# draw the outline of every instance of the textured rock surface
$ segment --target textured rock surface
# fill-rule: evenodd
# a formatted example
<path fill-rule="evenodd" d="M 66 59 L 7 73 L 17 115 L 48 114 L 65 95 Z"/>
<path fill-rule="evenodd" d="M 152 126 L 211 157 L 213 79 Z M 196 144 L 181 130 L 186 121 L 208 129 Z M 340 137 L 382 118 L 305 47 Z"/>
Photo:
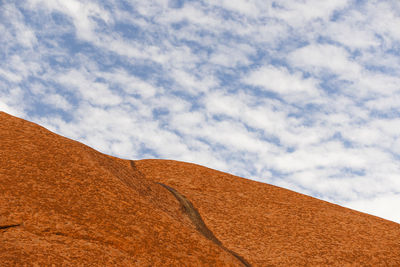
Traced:
<path fill-rule="evenodd" d="M 277 187 L 248 180 L 200 166 L 192 164 L 167 160 L 141 160 L 135 162 L 135 166 L 146 178 L 166 184 L 174 188 L 191 200 L 198 210 L 208 227 L 228 249 L 236 252 L 255 266 L 281 265 L 292 266 L 300 266 L 304 265 L 313 266 L 323 265 L 336 266 L 400 266 L 400 225 L 393 222 L 345 208 L 307 196 Z"/>
<path fill-rule="evenodd" d="M 0 112 L 0 226 L 19 225 L 0 229 L 0 266 L 11 266 L 35 263 L 42 266 L 52 263 L 61 263 L 73 265 L 114 265 L 119 266 L 182 265 L 188 262 L 195 265 L 242 265 L 235 257 L 199 233 L 185 215 L 175 197 L 162 186 L 144 178 L 132 168 L 129 161 L 109 157 L 77 142 L 58 136 L 34 124 Z"/>
<path fill-rule="evenodd" d="M 400 266 L 400 225 L 392 222 L 335 205 L 281 188 L 244 179 L 193 164 L 164 160 L 144 160 L 136 161 L 122 160 L 102 154 L 84 145 L 52 133 L 37 125 L 0 112 L 0 266 L 65 264 L 70 265 L 87 265 L 146 266 L 169 265 L 242 266 L 248 263 L 254 266 L 299 266 L 303 265 L 360 266 Z"/>

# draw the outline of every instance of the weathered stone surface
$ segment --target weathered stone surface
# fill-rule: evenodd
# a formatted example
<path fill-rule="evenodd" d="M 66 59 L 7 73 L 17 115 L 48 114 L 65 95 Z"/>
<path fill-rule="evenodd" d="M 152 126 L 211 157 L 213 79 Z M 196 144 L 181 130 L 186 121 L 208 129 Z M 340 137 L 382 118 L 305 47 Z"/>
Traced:
<path fill-rule="evenodd" d="M 189 199 L 198 210 L 207 226 L 224 245 L 241 256 L 254 266 L 400 266 L 400 224 L 349 209 L 278 187 L 245 179 L 193 164 L 166 160 L 141 160 L 135 162 L 135 166 L 148 179 L 165 184 L 174 188 Z"/>
<path fill-rule="evenodd" d="M 237 177 L 193 164 L 164 160 L 145 160 L 135 161 L 123 160 L 102 154 L 82 144 L 52 133 L 37 125 L 0 112 L 0 266 L 36 265 L 41 266 L 55 265 L 176 266 L 188 265 L 195 266 L 274 266 L 328 265 L 335 266 L 400 266 L 400 225 L 392 222 L 335 205 L 281 188 Z"/>
<path fill-rule="evenodd" d="M 0 113 L 0 226 L 19 225 L 14 227 L 3 227 L 0 231 L 0 266 L 8 266 L 28 264 L 47 266 L 52 263 L 74 265 L 104 265 L 127 266 L 182 265 L 188 263 L 195 265 L 242 265 L 235 257 L 199 233 L 181 209 L 180 204 L 172 194 L 162 186 L 145 178 L 132 168 L 129 161 L 115 158 L 102 154 L 84 145 L 52 133 L 32 123 Z"/>

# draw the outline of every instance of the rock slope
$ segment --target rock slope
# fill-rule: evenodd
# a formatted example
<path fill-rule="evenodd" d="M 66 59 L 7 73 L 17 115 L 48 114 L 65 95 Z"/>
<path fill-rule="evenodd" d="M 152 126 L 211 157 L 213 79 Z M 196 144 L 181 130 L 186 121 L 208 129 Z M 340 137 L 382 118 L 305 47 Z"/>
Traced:
<path fill-rule="evenodd" d="M 52 263 L 71 265 L 104 265 L 127 266 L 183 265 L 188 263 L 207 266 L 242 265 L 237 258 L 201 234 L 183 212 L 179 203 L 173 195 L 162 186 L 144 177 L 131 166 L 129 161 L 115 158 L 102 154 L 84 145 L 52 133 L 41 127 L 0 112 L 0 266 L 16 266 L 35 264 L 46 267 Z"/>
<path fill-rule="evenodd" d="M 36 265 L 41 266 L 55 265 L 174 266 L 273 266 L 329 265 L 334 266 L 400 266 L 400 225 L 369 215 L 351 210 L 281 188 L 244 179 L 193 164 L 164 160 L 123 160 L 100 153 L 82 144 L 55 134 L 33 123 L 0 112 L 0 266 Z"/>
<path fill-rule="evenodd" d="M 400 225 L 374 216 L 359 212 L 278 187 L 245 179 L 193 164 L 168 160 L 140 160 L 135 162 L 136 169 L 142 173 L 147 179 L 166 184 L 174 188 L 189 199 L 198 210 L 208 227 L 228 249 L 236 252 L 255 266 L 400 266 Z"/>

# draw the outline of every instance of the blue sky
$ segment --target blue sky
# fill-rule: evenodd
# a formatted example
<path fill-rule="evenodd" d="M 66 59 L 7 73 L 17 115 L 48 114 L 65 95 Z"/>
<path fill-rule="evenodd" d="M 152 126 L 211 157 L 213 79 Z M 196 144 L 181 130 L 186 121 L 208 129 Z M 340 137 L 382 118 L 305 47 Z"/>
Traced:
<path fill-rule="evenodd" d="M 165 158 L 192 162 L 241 176 L 287 188 L 391 220 L 400 222 L 400 122 L 400 1 L 394 1 L 244 0 L 186 1 L 182 0 L 126 1 L 30 0 L 22 1 L 0 0 L 0 110 L 40 124 L 57 133 L 82 142 L 102 152 L 128 159 Z"/>

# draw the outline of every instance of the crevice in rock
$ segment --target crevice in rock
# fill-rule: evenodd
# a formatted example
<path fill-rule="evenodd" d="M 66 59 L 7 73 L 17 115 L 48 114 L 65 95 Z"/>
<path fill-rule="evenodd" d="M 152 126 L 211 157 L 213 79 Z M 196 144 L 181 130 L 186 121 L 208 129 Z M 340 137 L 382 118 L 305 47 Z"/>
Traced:
<path fill-rule="evenodd" d="M 197 231 L 198 231 L 205 237 L 213 242 L 232 255 L 240 261 L 244 266 L 248 267 L 252 266 L 242 257 L 235 252 L 225 247 L 222 243 L 206 225 L 197 209 L 193 205 L 190 200 L 189 200 L 183 195 L 173 188 L 162 183 L 157 183 L 159 184 L 171 192 L 181 205 L 184 212 L 189 218 L 195 226 Z"/>
<path fill-rule="evenodd" d="M 20 226 L 20 224 L 13 224 L 9 225 L 0 225 L 0 229 L 6 229 Z"/>

